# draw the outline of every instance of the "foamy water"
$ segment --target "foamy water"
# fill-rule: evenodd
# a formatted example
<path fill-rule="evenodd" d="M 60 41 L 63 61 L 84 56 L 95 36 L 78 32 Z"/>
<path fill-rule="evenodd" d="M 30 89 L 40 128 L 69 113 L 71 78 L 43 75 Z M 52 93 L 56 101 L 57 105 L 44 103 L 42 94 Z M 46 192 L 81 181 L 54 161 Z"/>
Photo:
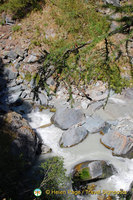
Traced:
<path fill-rule="evenodd" d="M 30 121 L 30 125 L 37 130 L 37 131 L 41 136 L 45 144 L 46 144 L 51 148 L 54 155 L 60 156 L 64 158 L 64 166 L 67 170 L 68 173 L 70 173 L 73 167 L 78 163 L 89 160 L 104 160 L 114 165 L 118 173 L 104 180 L 99 181 L 98 184 L 97 190 L 107 190 L 111 191 L 112 190 L 119 191 L 120 189 L 127 190 L 128 190 L 130 185 L 133 180 L 133 159 L 130 159 L 112 156 L 112 154 L 111 150 L 106 149 L 100 142 L 101 135 L 97 133 L 98 134 L 89 134 L 87 138 L 84 141 L 77 145 L 73 147 L 69 148 L 60 148 L 59 143 L 59 141 L 63 132 L 62 130 L 52 125 L 50 127 L 44 128 L 37 128 L 40 126 L 50 123 L 50 119 L 53 114 L 54 113 L 51 113 L 47 110 L 46 110 L 42 112 L 33 112 L 27 115 Z M 46 155 L 42 155 L 43 158 L 47 157 L 47 153 Z M 93 197 L 89 198 L 90 199 L 95 199 L 94 194 Z"/>

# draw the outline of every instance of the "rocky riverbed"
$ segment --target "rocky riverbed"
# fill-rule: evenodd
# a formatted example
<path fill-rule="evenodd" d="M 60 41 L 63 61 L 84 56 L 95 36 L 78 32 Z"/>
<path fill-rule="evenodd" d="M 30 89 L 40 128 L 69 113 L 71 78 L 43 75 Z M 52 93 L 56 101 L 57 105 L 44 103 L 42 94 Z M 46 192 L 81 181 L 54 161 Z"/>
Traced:
<path fill-rule="evenodd" d="M 65 86 L 61 84 L 56 93 L 53 92 L 56 84 L 52 76 L 47 79 L 47 84 L 51 90 L 50 92 L 43 89 L 36 90 L 37 82 L 35 78 L 39 72 L 38 71 L 44 60 L 43 53 L 38 50 L 29 48 L 29 41 L 23 41 L 23 45 L 17 41 L 13 40 L 11 28 L 12 22 L 8 19 L 5 26 L 0 26 L 0 115 L 1 135 L 7 136 L 0 141 L 7 141 L 7 148 L 11 156 L 24 160 L 23 167 L 27 170 L 32 166 L 34 166 L 34 162 L 39 154 L 39 161 L 56 155 L 64 158 L 64 164 L 68 174 L 71 174 L 73 182 L 72 189 L 82 191 L 82 194 L 75 196 L 75 199 L 90 200 L 96 199 L 101 200 L 107 199 L 110 195 L 120 200 L 119 195 L 113 193 L 109 194 L 110 191 L 124 191 L 124 198 L 127 198 L 127 192 L 132 189 L 133 175 L 133 88 L 124 89 L 121 94 L 115 94 L 113 90 L 108 90 L 107 85 L 99 81 L 88 86 L 83 87 L 80 92 L 75 86 L 72 86 L 72 94 L 73 102 L 69 101 L 69 94 Z M 18 199 L 23 199 L 22 192 L 25 192 L 25 180 L 22 184 L 20 180 L 19 184 L 22 191 L 18 192 Z M 106 4 L 110 3 L 118 7 L 120 6 L 120 1 L 111 1 L 107 0 Z M 112 22 L 111 26 L 111 30 L 116 29 L 117 25 Z M 89 98 L 88 100 L 82 91 L 85 91 Z M 83 192 L 87 190 L 94 194 Z M 116 18 L 113 14 L 112 19 Z M 1 152 L 4 149 L 2 145 Z"/>
<path fill-rule="evenodd" d="M 47 155 L 42 154 L 40 158 L 43 159 L 51 155 L 56 155 L 64 157 L 64 164 L 68 171 L 68 173 L 73 173 L 74 168 L 78 165 L 83 166 L 76 171 L 81 177 L 85 178 L 85 182 L 79 181 L 78 188 L 91 187 L 92 182 L 95 186 L 95 190 L 118 190 L 123 189 L 124 191 L 128 191 L 133 179 L 133 146 L 132 135 L 133 129 L 132 124 L 133 116 L 132 112 L 133 108 L 133 103 L 132 99 L 133 95 L 133 89 L 127 89 L 122 92 L 122 94 L 115 94 L 112 90 L 106 106 L 105 105 L 109 90 L 106 89 L 106 85 L 99 81 L 86 90 L 92 99 L 92 101 L 88 100 L 73 87 L 74 92 L 73 97 L 75 101 L 72 109 L 70 103 L 65 100 L 68 98 L 68 92 L 64 87 L 60 87 L 55 96 L 48 97 L 46 91 L 40 91 L 37 97 L 34 96 L 33 88 L 34 84 L 33 80 L 28 81 L 21 77 L 21 71 L 15 71 L 11 68 L 6 67 L 1 58 L 1 95 L 0 99 L 1 105 L 1 117 L 4 116 L 5 121 L 9 123 L 9 129 L 12 129 L 15 134 L 11 147 L 14 155 L 23 154 L 26 161 L 31 162 L 34 160 L 37 153 L 48 153 Z M 97 199 L 97 195 L 101 195 L 103 194 L 91 195 L 89 194 L 89 199 Z M 83 174 L 86 169 L 87 171 L 89 179 Z M 52 78 L 48 84 L 53 84 Z M 114 167 L 108 169 L 108 165 Z M 105 163 L 103 168 L 101 162 Z M 89 164 L 84 165 L 84 161 Z M 83 199 L 88 198 L 85 195 Z M 53 152 L 49 154 L 50 150 Z M 37 149 L 41 146 L 40 150 Z M 49 111 L 54 111 L 54 113 Z"/>

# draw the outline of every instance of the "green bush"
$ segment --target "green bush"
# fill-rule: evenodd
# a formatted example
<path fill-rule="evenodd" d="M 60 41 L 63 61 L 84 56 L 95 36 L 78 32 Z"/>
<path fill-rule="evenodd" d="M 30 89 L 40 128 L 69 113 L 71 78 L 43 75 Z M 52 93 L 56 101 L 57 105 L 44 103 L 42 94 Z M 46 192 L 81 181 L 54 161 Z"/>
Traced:
<path fill-rule="evenodd" d="M 67 197 L 67 193 L 66 195 L 60 194 L 60 195 L 52 193 L 52 191 L 50 194 L 46 194 L 45 190 L 53 191 L 51 190 L 58 191 L 65 190 L 68 186 L 67 184 L 70 179 L 67 175 L 66 177 L 66 169 L 64 169 L 63 163 L 63 159 L 59 157 L 48 158 L 44 163 L 41 164 L 42 173 L 44 174 L 44 178 L 40 186 L 39 186 L 41 189 L 43 193 L 42 198 L 42 200 L 44 199 L 47 200 L 51 199 L 58 200 L 63 200 L 68 199 Z"/>

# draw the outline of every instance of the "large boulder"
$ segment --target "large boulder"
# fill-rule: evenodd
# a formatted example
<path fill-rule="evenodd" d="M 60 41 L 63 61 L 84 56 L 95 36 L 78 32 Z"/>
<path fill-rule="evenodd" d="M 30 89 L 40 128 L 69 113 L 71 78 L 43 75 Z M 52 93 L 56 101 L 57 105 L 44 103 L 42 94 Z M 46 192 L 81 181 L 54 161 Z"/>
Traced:
<path fill-rule="evenodd" d="M 119 119 L 118 123 L 115 127 L 113 126 L 108 133 L 103 136 L 101 140 L 101 143 L 106 147 L 112 150 L 113 151 L 113 155 L 115 155 L 129 158 L 133 158 L 133 119 L 129 117 L 121 119 Z"/>
<path fill-rule="evenodd" d="M 59 108 L 53 116 L 52 115 L 51 122 L 55 124 L 55 126 L 56 126 L 64 130 L 66 130 L 70 128 L 72 126 L 84 120 L 85 118 L 85 116 L 83 112 L 79 109 L 70 108 L 64 107 L 60 107 L 62 108 Z"/>
<path fill-rule="evenodd" d="M 92 161 L 87 161 L 79 164 L 74 167 L 73 174 L 73 178 L 74 184 L 75 186 L 79 186 L 83 183 L 84 184 L 91 183 L 93 180 L 93 182 L 110 177 L 111 176 L 115 173 L 116 173 L 116 171 L 112 164 L 109 164 L 108 162 L 101 160 L 94 160 Z"/>
<path fill-rule="evenodd" d="M 68 131 L 63 132 L 63 134 L 60 140 L 60 146 L 63 147 L 70 147 L 75 145 L 79 143 L 85 139 L 88 134 L 88 132 L 84 127 L 76 125 L 77 126 L 73 126 L 67 130 Z"/>
<path fill-rule="evenodd" d="M 34 161 L 38 145 L 39 140 L 37 139 L 36 134 L 32 129 L 28 123 L 21 115 L 14 112 L 10 112 L 5 115 L 4 115 L 3 119 L 1 123 L 1 137 L 6 139 L 8 141 L 6 141 L 8 145 L 4 148 L 10 149 L 8 151 L 10 152 L 12 156 L 19 159 L 20 157 L 24 162 L 24 163 L 26 166 L 31 164 Z"/>
<path fill-rule="evenodd" d="M 88 132 L 92 133 L 96 133 L 102 130 L 105 126 L 106 125 L 104 120 L 100 118 L 97 116 L 91 116 L 93 117 L 87 116 L 84 122 L 83 127 L 85 127 L 88 131 Z"/>

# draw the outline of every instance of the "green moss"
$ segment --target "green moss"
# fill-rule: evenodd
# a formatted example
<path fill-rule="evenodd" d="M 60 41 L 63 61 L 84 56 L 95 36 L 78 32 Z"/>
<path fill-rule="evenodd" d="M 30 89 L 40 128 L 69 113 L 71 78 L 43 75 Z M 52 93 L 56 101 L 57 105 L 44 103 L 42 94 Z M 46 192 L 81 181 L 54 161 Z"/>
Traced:
<path fill-rule="evenodd" d="M 79 173 L 79 178 L 82 180 L 87 180 L 91 178 L 89 171 L 90 170 L 86 167 L 87 168 L 83 168 Z"/>

